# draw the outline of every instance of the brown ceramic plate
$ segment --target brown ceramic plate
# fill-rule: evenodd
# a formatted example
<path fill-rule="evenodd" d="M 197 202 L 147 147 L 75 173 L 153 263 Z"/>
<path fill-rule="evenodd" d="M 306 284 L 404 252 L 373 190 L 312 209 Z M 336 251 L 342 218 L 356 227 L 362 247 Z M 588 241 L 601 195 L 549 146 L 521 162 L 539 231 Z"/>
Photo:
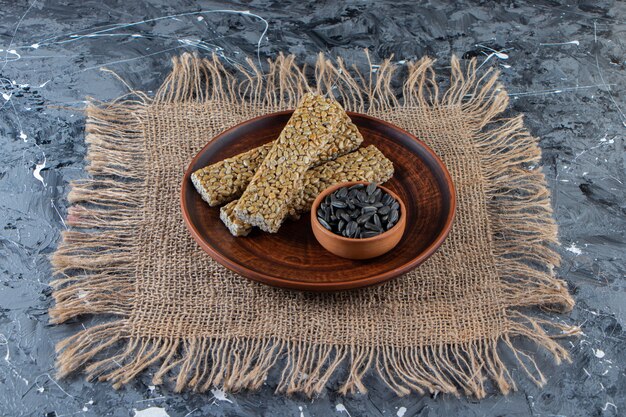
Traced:
<path fill-rule="evenodd" d="M 350 289 L 381 283 L 414 269 L 435 252 L 445 239 L 451 227 L 456 206 L 454 189 L 449 173 L 439 158 L 425 144 L 409 133 L 387 122 L 359 113 L 348 113 L 364 137 L 363 146 L 374 144 L 393 162 L 395 170 L 393 178 L 384 185 L 397 193 L 406 205 L 407 223 L 403 238 L 393 250 L 381 256 L 366 260 L 351 260 L 336 256 L 325 250 L 316 240 L 311 229 L 310 217 L 304 214 L 299 221 L 287 221 L 275 235 L 255 230 L 247 237 L 233 237 L 219 218 L 219 208 L 211 208 L 201 198 L 194 188 L 190 178 L 191 173 L 200 168 L 238 154 L 276 139 L 293 112 L 285 111 L 254 118 L 225 131 L 209 142 L 190 163 L 184 176 L 181 193 L 181 203 L 184 220 L 193 238 L 216 261 L 247 278 L 274 286 L 311 291 L 330 291 Z"/>

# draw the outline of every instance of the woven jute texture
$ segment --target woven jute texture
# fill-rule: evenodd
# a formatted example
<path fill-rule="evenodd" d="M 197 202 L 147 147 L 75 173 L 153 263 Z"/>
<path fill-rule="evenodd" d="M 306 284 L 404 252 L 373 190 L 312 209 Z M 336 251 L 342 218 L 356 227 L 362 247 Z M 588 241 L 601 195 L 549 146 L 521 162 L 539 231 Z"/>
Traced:
<path fill-rule="evenodd" d="M 509 98 L 492 70 L 477 74 L 475 61 L 451 60 L 448 82 L 435 77 L 434 61 L 426 57 L 399 70 L 388 60 L 366 72 L 320 55 L 314 67 L 300 68 L 291 56 L 279 55 L 263 74 L 249 59 L 247 67 L 227 68 L 215 57 L 201 58 L 187 54 L 173 60 L 173 69 L 154 98 L 136 90 L 111 103 L 93 103 L 87 108 L 88 179 L 75 182 L 69 195 L 68 230 L 53 257 L 55 306 L 50 310 L 51 321 L 57 324 L 84 314 L 107 316 L 105 323 L 87 328 L 58 344 L 58 372 L 61 377 L 77 370 L 120 387 L 151 366 L 155 384 L 171 383 L 177 391 L 188 388 L 203 391 L 216 386 L 229 391 L 260 388 L 272 367 L 278 368 L 277 392 L 317 394 L 334 378 L 343 393 L 367 390 L 367 375 L 384 380 L 398 395 L 428 391 L 483 396 L 493 387 L 505 394 L 516 386 L 508 368 L 516 366 L 540 385 L 546 380 L 532 357 L 519 348 L 519 339 L 530 339 L 560 362 L 569 354 L 554 338 L 575 334 L 578 329 L 538 317 L 536 306 L 551 311 L 567 311 L 574 304 L 563 282 L 555 278 L 557 233 L 545 180 L 538 165 L 541 156 L 537 141 L 525 130 L 521 117 L 501 119 Z M 445 161 L 456 186 L 458 205 L 454 228 L 440 250 L 418 269 L 381 286 L 331 294 L 314 294 L 277 289 L 249 281 L 214 262 L 196 245 L 183 224 L 178 197 L 184 168 L 207 141 L 224 130 L 253 117 L 294 107 L 306 90 L 334 96 L 349 110 L 366 113 L 391 122 L 423 139 Z"/>

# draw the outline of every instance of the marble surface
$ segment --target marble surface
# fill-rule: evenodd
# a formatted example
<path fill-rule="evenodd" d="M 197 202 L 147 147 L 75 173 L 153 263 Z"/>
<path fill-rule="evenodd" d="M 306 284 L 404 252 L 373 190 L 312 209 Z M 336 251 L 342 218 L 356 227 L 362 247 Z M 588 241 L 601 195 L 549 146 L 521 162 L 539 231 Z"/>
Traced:
<path fill-rule="evenodd" d="M 625 253 L 626 247 L 625 82 L 626 3 L 608 0 L 467 2 L 363 1 L 334 2 L 268 1 L 153 1 L 0 0 L 0 347 L 0 416 L 257 416 L 554 416 L 626 416 Z M 169 58 L 184 51 L 217 52 L 228 62 L 240 62 L 246 54 L 265 60 L 281 51 L 296 54 L 301 61 L 311 61 L 318 50 L 364 64 L 361 48 L 370 48 L 374 63 L 392 54 L 398 62 L 428 54 L 439 58 L 438 66 L 445 69 L 451 53 L 466 57 L 478 56 L 483 66 L 498 66 L 511 96 L 511 112 L 525 112 L 528 128 L 541 139 L 544 167 L 549 181 L 563 245 L 561 275 L 568 282 L 578 304 L 571 314 L 558 319 L 582 325 L 583 337 L 563 342 L 572 353 L 573 363 L 555 367 L 543 351 L 536 354 L 549 382 L 539 389 L 516 370 L 520 390 L 506 397 L 494 393 L 482 401 L 441 395 L 396 397 L 373 378 L 369 379 L 370 393 L 342 399 L 331 388 L 315 398 L 273 396 L 273 378 L 260 392 L 225 395 L 220 392 L 175 394 L 164 388 L 151 386 L 149 374 L 118 391 L 102 383 L 88 383 L 79 377 L 56 381 L 53 367 L 55 342 L 94 322 L 89 317 L 56 327 L 48 324 L 50 266 L 47 258 L 56 246 L 67 208 L 68 181 L 85 176 L 84 118 L 81 111 L 87 96 L 106 101 L 127 92 L 127 87 L 100 67 L 114 69 L 132 88 L 154 92 L 169 69 Z"/>

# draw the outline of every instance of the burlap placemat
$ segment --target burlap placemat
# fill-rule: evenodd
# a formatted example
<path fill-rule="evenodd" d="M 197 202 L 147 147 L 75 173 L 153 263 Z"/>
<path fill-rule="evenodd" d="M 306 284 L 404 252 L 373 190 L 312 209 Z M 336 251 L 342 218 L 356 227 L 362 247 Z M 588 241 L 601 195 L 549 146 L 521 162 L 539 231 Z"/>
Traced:
<path fill-rule="evenodd" d="M 551 353 L 557 362 L 568 358 L 568 352 L 550 337 L 574 333 L 574 328 L 537 318 L 528 307 L 539 306 L 567 310 L 574 304 L 563 282 L 553 276 L 560 259 L 552 246 L 558 241 L 544 176 L 537 167 L 541 153 L 536 140 L 523 127 L 522 117 L 498 120 L 509 98 L 492 70 L 478 76 L 474 60 L 463 66 L 453 57 L 449 87 L 441 92 L 429 57 L 410 64 L 402 76 L 389 60 L 363 74 L 343 63 L 319 57 L 315 68 L 299 68 L 292 57 L 279 56 L 264 75 L 253 63 L 234 71 L 227 70 L 217 58 L 201 59 L 188 54 L 173 60 L 173 70 L 153 99 L 138 91 L 110 103 L 92 103 L 87 110 L 88 171 L 92 178 L 75 182 L 68 198 L 71 203 L 67 230 L 52 262 L 58 278 L 53 284 L 56 304 L 50 311 L 51 321 L 57 324 L 82 314 L 115 315 L 114 319 L 82 331 L 58 344 L 58 373 L 63 376 L 80 369 L 119 388 L 152 364 L 155 385 L 172 376 L 177 391 L 187 388 L 203 391 L 215 386 L 228 390 L 260 388 L 272 366 L 280 369 L 277 392 L 317 394 L 336 373 L 343 392 L 366 391 L 364 376 L 371 370 L 399 395 L 424 390 L 485 396 L 489 379 L 504 393 L 516 387 L 501 352 L 508 351 L 538 385 L 546 381 L 531 356 L 519 349 L 516 337 L 528 338 Z M 207 141 L 229 127 L 256 116 L 293 107 L 307 89 L 333 94 L 349 110 L 364 112 L 402 127 L 425 141 L 445 160 L 459 194 L 454 228 L 439 252 L 417 269 L 382 286 L 332 294 L 313 294 L 272 288 L 244 279 L 211 260 L 189 236 L 180 213 L 179 190 L 185 166 Z M 400 76 L 404 82 L 395 94 L 391 83 Z M 306 74 L 315 72 L 315 85 L 308 85 Z"/>

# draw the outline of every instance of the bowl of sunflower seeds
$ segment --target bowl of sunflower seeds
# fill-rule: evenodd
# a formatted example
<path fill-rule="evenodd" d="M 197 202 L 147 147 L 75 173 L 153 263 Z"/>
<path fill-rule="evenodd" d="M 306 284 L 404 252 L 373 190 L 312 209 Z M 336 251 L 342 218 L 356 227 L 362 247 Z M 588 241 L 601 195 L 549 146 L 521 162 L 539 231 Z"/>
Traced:
<path fill-rule="evenodd" d="M 321 246 L 330 252 L 340 257 L 352 259 L 368 259 L 382 255 L 392 250 L 398 243 L 402 237 L 406 224 L 406 210 L 404 204 L 397 194 L 387 188 L 374 183 L 357 181 L 338 184 L 328 188 L 318 195 L 311 208 L 311 224 L 314 235 Z"/>

